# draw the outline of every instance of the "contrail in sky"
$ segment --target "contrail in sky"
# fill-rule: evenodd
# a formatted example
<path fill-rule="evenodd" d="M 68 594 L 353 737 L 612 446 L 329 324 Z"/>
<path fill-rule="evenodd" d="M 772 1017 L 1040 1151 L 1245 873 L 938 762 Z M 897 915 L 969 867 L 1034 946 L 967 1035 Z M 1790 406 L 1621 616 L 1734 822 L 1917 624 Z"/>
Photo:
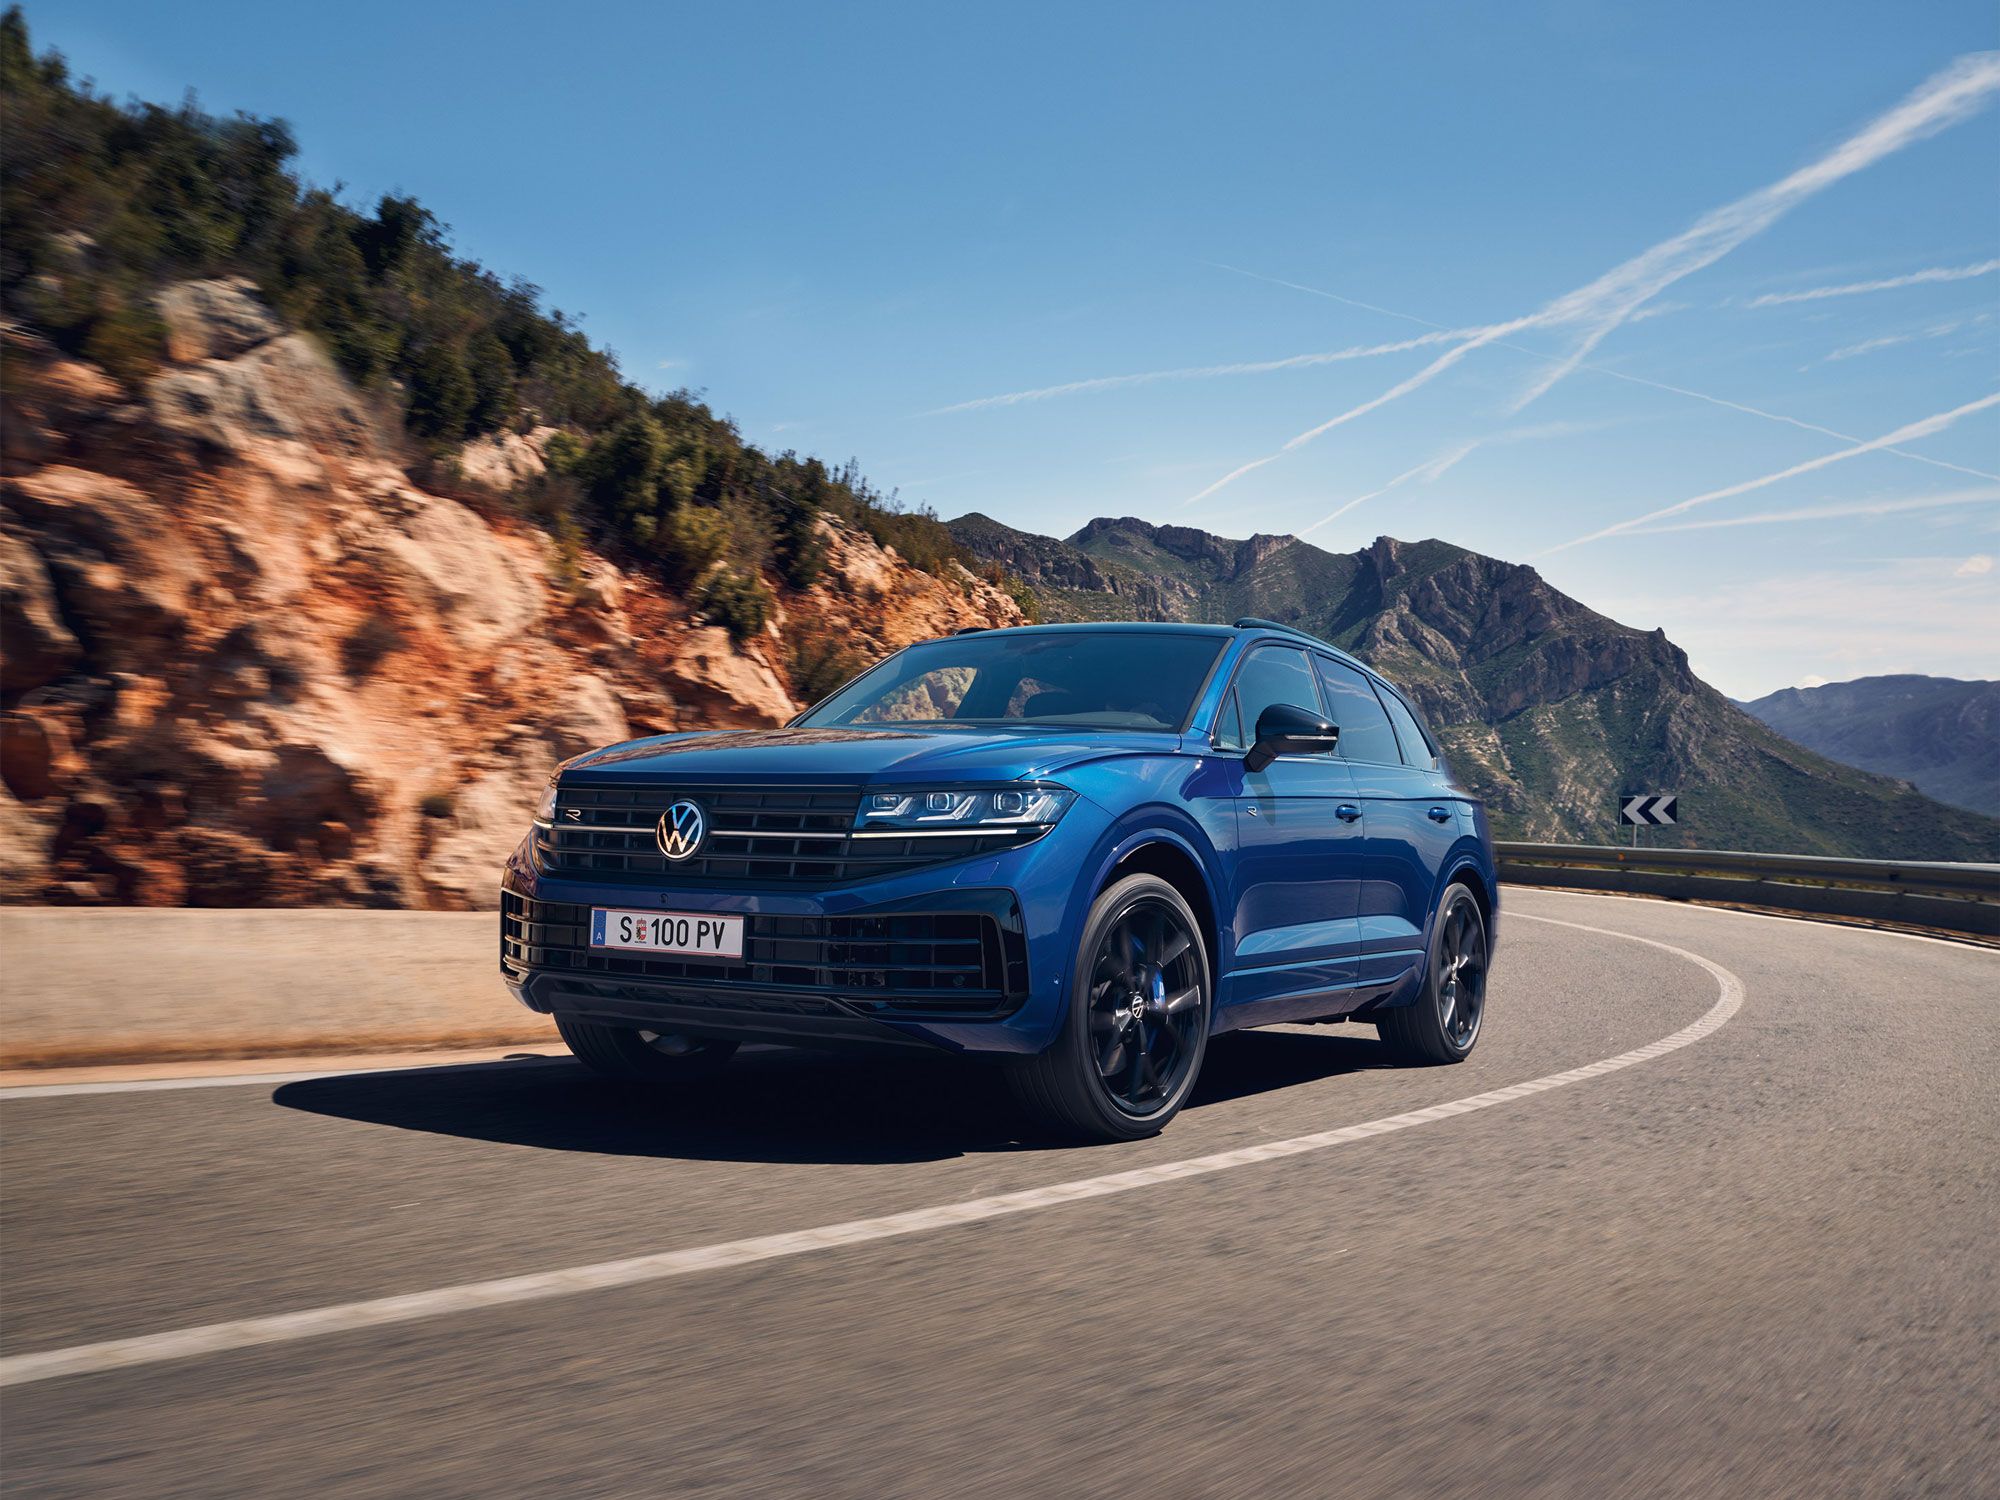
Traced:
<path fill-rule="evenodd" d="M 1376 490 L 1352 499 L 1317 521 L 1293 534 L 1301 538 L 1308 536 L 1360 505 L 1399 487 L 1409 481 L 1419 479 L 1427 483 L 1443 475 L 1481 445 L 1478 440 L 1472 440 L 1445 451 L 1394 477 Z"/>
<path fill-rule="evenodd" d="M 1687 229 L 1523 317 L 1490 326 L 1441 354 L 1422 369 L 1377 396 L 1296 435 L 1273 453 L 1241 465 L 1190 498 L 1187 505 L 1205 499 L 1249 472 L 1423 386 L 1478 349 L 1529 327 L 1581 325 L 1584 331 L 1574 348 L 1515 402 L 1515 411 L 1537 398 L 1581 364 L 1604 339 L 1665 288 L 1714 263 L 1768 227 L 1797 204 L 1891 154 L 1958 123 L 1984 107 L 2000 86 L 2000 51 L 1965 55 L 1926 81 L 1905 100 L 1805 167 L 1703 216 Z"/>
<path fill-rule="evenodd" d="M 1902 426 L 1883 436 L 1753 479 L 1704 493 L 1567 541 L 1535 556 L 1546 557 L 1580 545 L 1639 529 L 1654 522 L 1713 502 L 1749 492 L 1871 452 L 1879 451 L 1893 444 L 1925 437 L 1945 429 L 1962 417 L 2000 404 L 2000 391 L 1986 397 Z"/>
<path fill-rule="evenodd" d="M 1588 362 L 1579 367 L 1598 375 L 1681 396 L 1850 443 L 1865 441 L 1857 436 L 1762 408 Z M 1454 337 L 1471 330 L 1455 330 L 1416 315 L 1353 299 L 1340 294 L 1224 263 L 1203 262 L 1211 267 L 1355 307 L 1435 330 Z M 1924 454 L 1898 448 L 1881 450 L 1933 466 L 1987 479 L 2000 480 L 2000 475 L 1944 461 Z M 1557 357 L 1505 339 L 1495 345 L 1546 362 L 1557 362 Z"/>
<path fill-rule="evenodd" d="M 1799 523 L 1829 519 L 1879 516 L 1975 504 L 2000 505 L 2000 488 L 1983 486 L 1887 501 L 1844 502 L 1742 516 L 1677 522 L 1666 525 L 1635 527 L 1628 535 L 1646 535 L 1767 524 Z"/>
<path fill-rule="evenodd" d="M 1754 298 L 1745 305 L 1751 308 L 1767 307 L 1897 289 L 1920 284 L 1952 282 L 1974 278 L 2000 271 L 2000 259 L 1994 259 L 1967 266 L 1925 269 L 1893 278 L 1806 289 L 1792 292 L 1767 294 Z"/>
<path fill-rule="evenodd" d="M 992 407 L 1002 407 L 1147 383 L 1275 372 L 1394 354 L 1470 336 L 1479 330 L 1443 330 L 1400 341 L 1259 361 L 1175 368 L 1073 381 L 1055 385 L 966 400 L 922 413 L 926 417 Z"/>

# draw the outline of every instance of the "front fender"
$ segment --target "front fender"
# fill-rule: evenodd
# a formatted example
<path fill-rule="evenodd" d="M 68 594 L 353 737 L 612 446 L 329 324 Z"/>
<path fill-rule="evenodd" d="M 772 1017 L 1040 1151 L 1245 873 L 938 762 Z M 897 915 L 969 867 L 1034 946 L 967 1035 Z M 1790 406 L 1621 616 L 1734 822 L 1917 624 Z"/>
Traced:
<path fill-rule="evenodd" d="M 1210 957 L 1217 981 L 1228 959 L 1220 950 L 1229 930 L 1223 915 L 1227 909 L 1218 878 L 1219 858 L 1211 832 L 1184 809 L 1168 804 L 1146 804 L 1130 810 L 1107 827 L 1080 869 L 1065 918 L 1064 996 L 1068 994 L 1070 973 L 1088 914 L 1098 895 L 1114 880 L 1118 867 L 1137 851 L 1152 845 L 1165 845 L 1185 857 L 1199 874 L 1207 900 L 1216 950 Z M 1227 808 L 1229 833 L 1233 836 L 1233 806 Z"/>

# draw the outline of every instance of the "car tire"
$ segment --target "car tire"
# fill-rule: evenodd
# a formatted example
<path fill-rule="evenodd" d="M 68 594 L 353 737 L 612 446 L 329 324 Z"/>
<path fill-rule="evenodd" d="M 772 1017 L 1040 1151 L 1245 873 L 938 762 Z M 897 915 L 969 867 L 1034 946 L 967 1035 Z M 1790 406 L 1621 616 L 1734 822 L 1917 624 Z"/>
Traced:
<path fill-rule="evenodd" d="M 1038 1126 L 1066 1140 L 1131 1141 L 1156 1134 L 1181 1110 L 1199 1075 L 1213 1011 L 1212 969 L 1198 918 L 1176 888 L 1153 875 L 1133 875 L 1111 885 L 1094 901 L 1083 927 L 1069 999 L 1057 1036 L 1045 1052 L 1011 1066 L 1007 1075 L 1015 1097 Z"/>
<path fill-rule="evenodd" d="M 1461 1063 L 1472 1051 L 1482 1028 L 1490 947 L 1484 915 L 1473 893 L 1462 883 L 1449 885 L 1437 911 L 1422 989 L 1414 1003 L 1382 1012 L 1376 1020 L 1380 1036 L 1398 1061 L 1420 1066 Z"/>
<path fill-rule="evenodd" d="M 708 1076 L 721 1068 L 738 1048 L 736 1042 L 711 1040 L 602 1024 L 559 1014 L 555 1018 L 560 1035 L 574 1056 L 593 1072 L 616 1080 L 648 1082 L 684 1082 Z"/>

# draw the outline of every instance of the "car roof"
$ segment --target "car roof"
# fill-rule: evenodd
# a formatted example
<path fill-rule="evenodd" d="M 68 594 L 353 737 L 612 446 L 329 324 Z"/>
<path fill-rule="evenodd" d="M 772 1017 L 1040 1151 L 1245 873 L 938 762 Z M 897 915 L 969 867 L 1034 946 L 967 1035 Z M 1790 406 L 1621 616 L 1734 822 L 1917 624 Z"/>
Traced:
<path fill-rule="evenodd" d="M 956 633 L 1006 636 L 1105 632 L 1192 635 L 1216 638 L 1265 638 L 1305 646 L 1325 653 L 1378 679 L 1381 675 L 1345 651 L 1298 628 L 1273 621 L 1248 616 L 1231 624 L 1146 621 L 1100 621 L 1058 622 L 1012 627 L 970 627 Z"/>
<path fill-rule="evenodd" d="M 1225 625 L 1163 621 L 1135 621 L 1104 620 L 1100 621 L 1055 622 L 1009 627 L 968 627 L 955 633 L 962 635 L 970 634 L 1007 635 L 1107 632 L 1130 633 L 1185 634 L 1216 636 L 1230 636 L 1238 633 L 1233 627 Z"/>

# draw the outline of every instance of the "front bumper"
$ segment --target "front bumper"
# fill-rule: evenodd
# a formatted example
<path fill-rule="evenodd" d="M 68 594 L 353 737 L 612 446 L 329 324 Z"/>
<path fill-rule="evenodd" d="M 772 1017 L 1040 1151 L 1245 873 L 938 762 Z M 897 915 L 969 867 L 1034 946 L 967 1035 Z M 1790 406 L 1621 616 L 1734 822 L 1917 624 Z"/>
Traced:
<path fill-rule="evenodd" d="M 1103 828 L 1097 810 L 1085 802 L 1034 844 L 883 879 L 824 889 L 565 879 L 538 869 L 528 840 L 511 857 L 502 882 L 501 971 L 515 997 L 534 1011 L 711 1037 L 832 1046 L 918 1046 L 962 1052 L 1030 1053 L 1046 1046 L 1059 1016 L 1070 948 L 1067 926 L 1079 868 Z M 746 918 L 744 961 L 721 965 L 588 947 L 587 927 L 592 907 L 724 913 Z"/>
<path fill-rule="evenodd" d="M 744 958 L 722 963 L 589 947 L 590 904 L 553 902 L 504 890 L 502 897 L 501 967 L 520 999 L 532 1009 L 670 1031 L 743 1039 L 924 1044 L 925 1038 L 884 1023 L 894 1021 L 956 1024 L 999 1021 L 1021 1009 L 1028 992 L 1026 949 L 1018 903 L 1007 891 L 952 891 L 837 915 L 746 914 Z"/>

